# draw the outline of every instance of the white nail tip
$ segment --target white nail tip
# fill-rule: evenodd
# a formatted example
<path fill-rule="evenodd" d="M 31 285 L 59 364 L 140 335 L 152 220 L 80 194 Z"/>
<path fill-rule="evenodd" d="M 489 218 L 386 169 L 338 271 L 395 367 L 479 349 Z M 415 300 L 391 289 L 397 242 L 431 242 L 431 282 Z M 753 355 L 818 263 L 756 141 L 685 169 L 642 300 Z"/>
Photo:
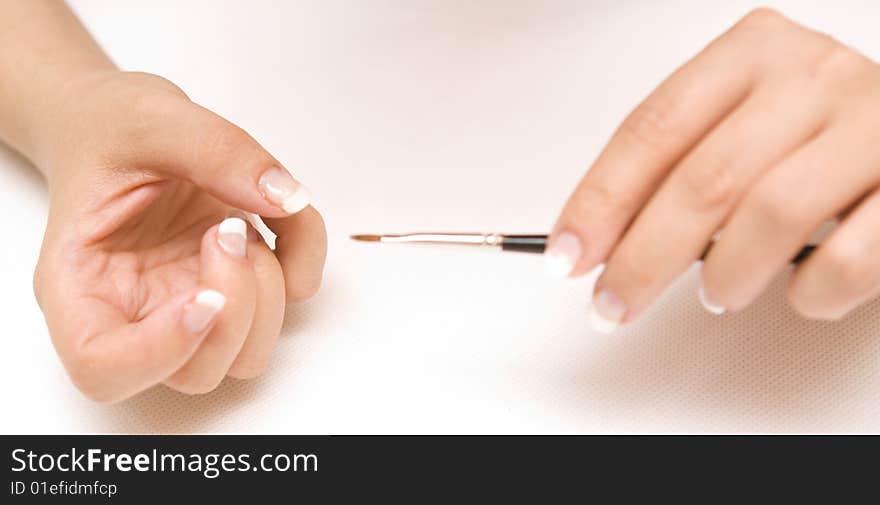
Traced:
<path fill-rule="evenodd" d="M 570 259 L 562 255 L 550 253 L 546 256 L 545 263 L 545 270 L 548 275 L 559 278 L 563 278 L 569 276 L 574 266 Z"/>
<path fill-rule="evenodd" d="M 223 250 L 232 256 L 243 257 L 247 256 L 247 224 L 243 219 L 236 217 L 230 217 L 221 222 L 218 228 L 218 243 Z"/>
<path fill-rule="evenodd" d="M 726 308 L 722 306 L 715 303 L 709 299 L 705 290 L 703 286 L 701 285 L 698 290 L 698 297 L 701 304 L 707 311 L 711 313 L 716 315 L 720 315 L 726 312 Z"/>
<path fill-rule="evenodd" d="M 308 189 L 301 185 L 300 185 L 294 193 L 284 199 L 282 203 L 282 209 L 289 214 L 293 214 L 302 210 L 311 203 L 311 195 Z"/>
<path fill-rule="evenodd" d="M 587 316 L 588 322 L 596 331 L 606 334 L 609 334 L 618 328 L 619 324 L 618 322 L 610 320 L 600 314 L 593 303 L 591 301 Z"/>
<path fill-rule="evenodd" d="M 222 221 L 219 226 L 218 231 L 219 234 L 234 234 L 242 237 L 247 238 L 247 224 L 243 219 L 236 217 L 231 217 Z"/>
<path fill-rule="evenodd" d="M 225 306 L 226 298 L 222 293 L 214 290 L 203 290 L 195 297 L 194 302 L 199 305 L 210 309 L 214 312 L 218 312 Z"/>

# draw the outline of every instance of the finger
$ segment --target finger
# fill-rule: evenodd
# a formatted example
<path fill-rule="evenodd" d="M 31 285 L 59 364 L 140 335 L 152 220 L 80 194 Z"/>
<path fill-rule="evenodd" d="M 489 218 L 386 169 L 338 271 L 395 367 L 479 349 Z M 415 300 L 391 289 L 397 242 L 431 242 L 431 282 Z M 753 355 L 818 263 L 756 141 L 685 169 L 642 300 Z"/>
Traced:
<path fill-rule="evenodd" d="M 139 136 L 138 149 L 130 153 L 133 164 L 141 168 L 160 171 L 179 178 L 189 180 L 231 206 L 261 215 L 279 217 L 299 212 L 309 204 L 311 197 L 306 187 L 292 177 L 289 172 L 254 139 L 243 130 L 210 111 L 199 106 L 182 97 L 176 97 L 149 104 L 155 109 L 147 113 L 152 120 L 167 123 L 160 125 L 151 124 L 149 129 Z"/>
<path fill-rule="evenodd" d="M 288 301 L 298 301 L 306 299 L 314 295 L 320 287 L 327 248 L 326 230 L 321 215 L 310 207 L 300 213 L 283 219 L 264 219 L 265 223 L 276 235 L 276 253 L 283 270 Z"/>
<path fill-rule="evenodd" d="M 165 384 L 179 391 L 190 394 L 197 394 L 212 391 L 222 381 L 246 339 L 255 313 L 256 289 L 256 279 L 253 267 L 247 255 L 246 225 L 241 218 L 228 218 L 219 225 L 210 228 L 204 235 L 201 248 L 200 283 L 223 293 L 227 300 L 225 308 L 214 327 L 188 362 L 166 380 Z"/>
<path fill-rule="evenodd" d="M 583 274 L 604 260 L 629 224 L 674 164 L 748 95 L 754 81 L 754 47 L 761 41 L 748 37 L 740 23 L 715 41 L 666 80 L 625 119 L 565 205 L 550 237 L 547 255 L 548 273 L 560 276 Z"/>
<path fill-rule="evenodd" d="M 266 244 L 256 236 L 256 240 L 250 241 L 248 247 L 256 278 L 256 308 L 249 333 L 241 349 L 229 369 L 228 375 L 241 379 L 248 379 L 260 375 L 268 366 L 271 354 L 279 336 L 284 317 L 285 297 L 284 276 L 278 260 Z"/>
<path fill-rule="evenodd" d="M 109 322 L 114 328 L 84 337 L 66 334 L 67 329 L 77 326 L 75 313 L 65 322 L 49 321 L 55 344 L 72 380 L 85 395 L 98 402 L 114 402 L 127 398 L 160 382 L 187 362 L 213 327 L 225 304 L 225 297 L 219 292 L 201 288 L 193 288 L 177 295 L 166 301 L 141 320 L 129 323 L 113 308 L 111 317 L 119 319 Z M 98 305 L 88 308 L 89 316 L 93 318 L 104 309 Z"/>
<path fill-rule="evenodd" d="M 839 319 L 860 305 L 880 294 L 880 192 L 875 191 L 843 221 L 806 262 L 800 265 L 788 285 L 788 297 L 793 306 L 804 316 L 816 319 Z"/>
<path fill-rule="evenodd" d="M 880 143 L 880 135 L 869 125 L 870 119 L 850 118 L 841 125 L 831 127 L 788 157 L 762 177 L 744 198 L 705 260 L 702 269 L 704 297 L 715 310 L 741 310 L 763 291 L 777 273 L 783 269 L 821 224 L 835 217 L 877 185 L 880 173 L 880 155 L 864 147 Z"/>
<path fill-rule="evenodd" d="M 822 86 L 816 83 L 802 84 L 798 94 L 788 92 L 791 82 L 767 83 L 756 89 L 748 99 L 704 138 L 673 170 L 630 227 L 613 252 L 595 290 L 607 290 L 608 294 L 595 298 L 600 302 L 611 296 L 618 301 L 614 313 L 600 304 L 594 305 L 591 320 L 604 319 L 603 328 L 625 320 L 633 320 L 679 275 L 697 260 L 742 196 L 760 175 L 814 135 L 826 119 L 829 109 L 822 98 Z"/>

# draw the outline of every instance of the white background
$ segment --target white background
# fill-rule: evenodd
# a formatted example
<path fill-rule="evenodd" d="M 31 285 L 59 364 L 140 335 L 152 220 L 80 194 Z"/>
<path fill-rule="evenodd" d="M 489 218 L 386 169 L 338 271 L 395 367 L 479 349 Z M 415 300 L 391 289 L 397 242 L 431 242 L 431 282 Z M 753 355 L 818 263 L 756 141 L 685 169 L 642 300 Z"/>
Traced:
<path fill-rule="evenodd" d="M 69 383 L 55 355 L 31 291 L 31 274 L 38 254 L 48 203 L 41 177 L 16 155 L 0 149 L 2 259 L 0 263 L 2 324 L 0 432 L 235 432 L 336 433 L 343 432 L 880 431 L 880 303 L 870 304 L 837 325 L 800 320 L 780 296 L 783 278 L 751 310 L 718 318 L 702 312 L 695 297 L 695 271 L 686 274 L 640 322 L 612 336 L 595 335 L 585 324 L 590 281 L 561 281 L 545 278 L 540 257 L 463 251 L 381 247 L 349 242 L 348 233 L 432 229 L 540 232 L 548 230 L 565 198 L 625 113 L 670 72 L 754 6 L 746 1 L 288 1 L 78 1 L 72 5 L 122 68 L 160 73 L 179 84 L 193 99 L 246 128 L 311 187 L 328 224 L 330 250 L 324 287 L 313 301 L 289 309 L 283 336 L 267 376 L 252 382 L 226 380 L 215 393 L 190 398 L 159 387 L 119 405 L 103 406 L 85 401 Z M 828 32 L 877 59 L 880 53 L 878 1 L 804 1 L 774 2 L 794 19 Z"/>

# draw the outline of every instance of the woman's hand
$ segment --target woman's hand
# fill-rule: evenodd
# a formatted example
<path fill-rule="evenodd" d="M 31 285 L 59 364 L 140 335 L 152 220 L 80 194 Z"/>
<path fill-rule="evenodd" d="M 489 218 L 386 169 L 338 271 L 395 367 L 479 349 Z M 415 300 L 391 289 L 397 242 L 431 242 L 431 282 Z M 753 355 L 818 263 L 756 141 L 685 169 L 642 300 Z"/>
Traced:
<path fill-rule="evenodd" d="M 710 311 L 742 310 L 760 293 L 824 222 L 838 217 L 841 222 L 809 259 L 797 267 L 788 287 L 788 299 L 798 311 L 810 318 L 836 319 L 880 293 L 880 66 L 827 36 L 801 27 L 770 10 L 753 11 L 665 81 L 625 120 L 568 201 L 554 229 L 548 254 L 552 269 L 562 275 L 579 276 L 601 263 L 607 264 L 596 284 L 590 318 L 600 330 L 608 331 L 637 317 L 669 284 L 698 258 L 716 234 L 721 233 L 702 265 L 701 299 Z"/>
<path fill-rule="evenodd" d="M 310 297 L 319 288 L 326 249 L 326 236 L 321 216 L 309 205 L 308 191 L 246 132 L 190 101 L 176 86 L 157 76 L 113 71 L 94 74 L 66 86 L 61 106 L 54 108 L 36 158 L 48 175 L 51 200 L 50 214 L 34 284 L 36 296 L 45 315 L 53 341 L 74 382 L 86 395 L 100 401 L 118 401 L 160 382 L 185 393 L 201 393 L 213 390 L 226 375 L 242 378 L 254 377 L 266 368 L 281 327 L 285 303 Z M 274 253 L 234 212 L 239 209 L 259 214 L 278 236 Z"/>

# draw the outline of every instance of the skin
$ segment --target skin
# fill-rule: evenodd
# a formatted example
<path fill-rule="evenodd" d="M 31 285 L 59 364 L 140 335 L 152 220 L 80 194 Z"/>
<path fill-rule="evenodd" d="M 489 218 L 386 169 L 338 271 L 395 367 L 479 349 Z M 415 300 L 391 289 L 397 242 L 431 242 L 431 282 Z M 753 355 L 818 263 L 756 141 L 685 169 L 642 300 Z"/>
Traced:
<path fill-rule="evenodd" d="M 47 176 L 51 210 L 33 287 L 59 354 L 76 385 L 91 399 L 118 401 L 160 382 L 187 393 L 210 392 L 226 376 L 253 377 L 265 369 L 283 318 L 284 302 L 307 298 L 319 288 L 326 248 L 325 230 L 319 214 L 311 206 L 290 216 L 263 196 L 257 184 L 262 173 L 281 164 L 245 132 L 190 101 L 180 89 L 158 76 L 118 71 L 61 2 L 0 0 L 0 140 L 24 154 Z M 840 225 L 793 275 L 787 294 L 794 307 L 809 318 L 836 319 L 880 293 L 879 233 L 880 184 L 880 67 L 827 36 L 799 26 L 770 10 L 753 11 L 668 79 L 625 120 L 565 206 L 550 239 L 551 254 L 567 232 L 580 243 L 569 274 L 576 277 L 605 262 L 595 293 L 608 293 L 624 310 L 613 318 L 631 322 L 697 258 L 718 231 L 723 231 L 701 268 L 705 297 L 727 310 L 740 310 L 752 302 L 823 221 L 839 217 Z M 280 238 L 273 252 L 251 230 L 244 258 L 230 254 L 219 245 L 217 223 L 238 208 L 259 214 Z M 227 302 L 203 331 L 191 332 L 181 323 L 188 306 L 203 287 L 221 291 Z"/>
<path fill-rule="evenodd" d="M 808 260 L 795 268 L 786 292 L 792 307 L 810 319 L 838 319 L 880 293 L 880 194 L 877 190 L 880 179 L 880 66 L 826 35 L 807 29 L 771 10 L 759 9 L 748 15 L 672 75 L 628 116 L 569 199 L 554 229 L 550 247 L 564 231 L 576 235 L 583 249 L 570 274 L 577 277 L 603 262 L 606 266 L 596 285 L 594 296 L 610 293 L 623 309 L 622 314 L 607 314 L 607 303 L 595 309 L 624 323 L 635 320 L 674 279 L 694 263 L 716 232 L 722 232 L 702 266 L 703 291 L 712 304 L 734 312 L 747 307 L 768 285 L 822 223 L 837 218 L 840 223 Z"/>
<path fill-rule="evenodd" d="M 159 76 L 121 71 L 108 59 L 62 2 L 0 0 L 0 138 L 31 160 L 47 178 L 51 206 L 41 254 L 34 277 L 34 289 L 56 349 L 74 383 L 89 397 L 102 402 L 119 401 L 161 382 L 186 394 L 212 391 L 226 375 L 248 379 L 265 371 L 281 327 L 285 304 L 311 297 L 320 285 L 326 249 L 326 234 L 321 217 L 311 206 L 291 215 L 265 197 L 258 184 L 262 173 L 282 165 L 244 131 L 191 101 L 178 87 Z M 229 253 L 218 241 L 218 223 L 239 209 L 261 215 L 278 237 L 274 252 L 250 228 L 244 257 Z M 199 332 L 187 327 L 183 318 L 202 289 L 213 289 L 225 296 L 225 304 Z"/>

